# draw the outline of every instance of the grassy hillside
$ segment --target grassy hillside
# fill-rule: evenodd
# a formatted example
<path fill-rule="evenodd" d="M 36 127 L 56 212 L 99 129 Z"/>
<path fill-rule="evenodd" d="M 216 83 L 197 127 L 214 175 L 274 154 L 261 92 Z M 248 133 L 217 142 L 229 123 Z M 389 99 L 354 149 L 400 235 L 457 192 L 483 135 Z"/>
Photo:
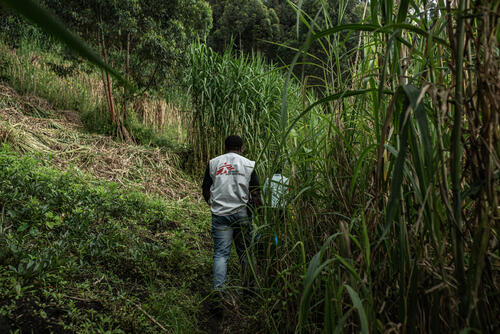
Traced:
<path fill-rule="evenodd" d="M 207 217 L 198 205 L 192 202 L 171 202 L 148 196 L 136 191 L 119 189 L 116 183 L 98 181 L 74 169 L 62 172 L 50 167 L 46 161 L 34 156 L 21 156 L 5 146 L 0 150 L 0 204 L 1 208 L 0 261 L 4 269 L 0 277 L 2 331 L 20 328 L 24 332 L 34 328 L 59 332 L 73 331 L 78 332 L 157 332 L 158 328 L 146 315 L 150 314 L 167 327 L 183 333 L 196 330 L 195 310 L 201 298 L 200 286 L 209 272 L 208 254 L 200 236 Z"/>
<path fill-rule="evenodd" d="M 20 152 L 35 152 L 44 153 L 46 157 L 51 157 L 51 164 L 60 168 L 73 166 L 90 173 L 98 178 L 116 182 L 121 184 L 142 187 L 146 192 L 163 196 L 172 199 L 181 199 L 187 196 L 196 197 L 197 193 L 187 175 L 179 169 L 185 156 L 158 148 L 150 148 L 138 145 L 119 143 L 110 137 L 97 134 L 88 133 L 81 122 L 79 113 L 68 110 L 57 110 L 45 100 L 37 96 L 30 94 L 22 96 L 5 84 L 0 83 L 0 134 L 3 142 L 8 144 L 14 149 Z"/>
<path fill-rule="evenodd" d="M 195 185 L 176 165 L 175 157 L 156 149 L 117 143 L 107 136 L 84 133 L 77 113 L 56 111 L 50 104 L 32 95 L 21 96 L 5 84 L 0 84 L 0 240 L 0 333 L 19 329 L 23 332 L 95 332 L 119 333 L 128 332 L 153 333 L 162 331 L 161 326 L 171 332 L 197 333 L 204 316 L 200 310 L 200 303 L 206 295 L 211 270 L 210 261 L 209 215 L 206 206 L 198 199 Z"/>

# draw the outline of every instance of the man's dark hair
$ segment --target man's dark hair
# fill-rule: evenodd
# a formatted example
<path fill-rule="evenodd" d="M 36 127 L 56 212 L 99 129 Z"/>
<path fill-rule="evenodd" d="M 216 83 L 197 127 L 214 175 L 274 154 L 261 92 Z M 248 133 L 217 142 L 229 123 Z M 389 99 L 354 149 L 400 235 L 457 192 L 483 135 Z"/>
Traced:
<path fill-rule="evenodd" d="M 237 135 L 229 135 L 225 140 L 225 147 L 226 151 L 240 151 L 243 145 L 243 140 Z"/>

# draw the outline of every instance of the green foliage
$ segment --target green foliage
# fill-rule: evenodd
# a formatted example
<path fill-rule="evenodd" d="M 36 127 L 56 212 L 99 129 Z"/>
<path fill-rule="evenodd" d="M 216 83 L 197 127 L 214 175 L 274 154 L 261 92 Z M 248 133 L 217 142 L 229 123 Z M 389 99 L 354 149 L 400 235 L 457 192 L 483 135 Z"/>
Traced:
<path fill-rule="evenodd" d="M 53 40 L 60 40 L 68 46 L 68 50 L 79 55 L 109 72 L 125 85 L 131 87 L 123 78 L 130 75 L 136 84 L 142 87 L 161 89 L 161 85 L 176 78 L 186 61 L 185 52 L 190 43 L 199 38 L 204 39 L 210 30 L 212 22 L 210 5 L 202 0 L 190 1 L 182 0 L 165 2 L 153 0 L 139 2 L 135 0 L 123 1 L 94 0 L 89 2 L 50 0 L 40 1 L 43 6 L 33 1 L 14 1 L 6 0 L 2 2 L 38 26 L 39 30 L 25 23 L 14 14 L 1 8 L 0 14 L 3 31 L 10 43 L 15 45 L 22 39 L 34 36 L 38 39 L 53 45 Z M 81 37 L 101 52 L 100 57 L 82 41 Z M 40 30 L 46 32 L 49 36 L 41 34 Z M 74 35 L 71 31 L 76 32 L 80 37 Z M 112 67 L 107 64 L 112 63 Z"/>
<path fill-rule="evenodd" d="M 109 66 L 90 48 L 82 40 L 67 29 L 62 22 L 51 13 L 44 8 L 40 6 L 38 2 L 31 0 L 18 1 L 6 0 L 2 0 L 3 4 L 13 9 L 18 13 L 37 25 L 44 31 L 53 37 L 63 42 L 69 46 L 73 52 L 78 54 L 94 64 L 112 74 L 120 81 L 127 86 L 127 82 L 123 79 L 119 73 Z"/>
<path fill-rule="evenodd" d="M 127 127 L 133 135 L 136 142 L 146 146 L 159 148 L 167 152 L 169 152 L 183 156 L 188 156 L 191 152 L 190 145 L 181 143 L 176 138 L 177 134 L 175 129 L 167 128 L 159 130 L 152 128 L 154 127 L 142 125 L 135 114 L 131 114 L 127 120 Z"/>
<path fill-rule="evenodd" d="M 142 1 L 130 0 L 124 1 L 96 0 L 83 2 L 77 1 L 43 0 L 44 4 L 51 9 L 71 28 L 100 49 L 105 48 L 112 63 L 124 73 L 126 72 L 126 65 L 127 47 L 130 51 L 130 62 L 128 70 L 134 82 L 143 87 L 149 86 L 158 88 L 173 78 L 172 74 L 177 69 L 181 68 L 186 59 L 184 55 L 190 43 L 199 38 L 203 39 L 211 28 L 211 13 L 210 6 L 203 0 L 191 1 L 187 0 L 165 1 L 152 0 Z"/>
<path fill-rule="evenodd" d="M 97 332 L 107 330 L 115 333 L 135 331 L 155 333 L 159 329 L 138 309 L 139 305 L 167 327 L 180 332 L 191 332 L 196 329 L 196 321 L 193 317 L 195 306 L 200 297 L 196 292 L 201 280 L 206 280 L 205 273 L 209 272 L 208 253 L 191 252 L 186 246 L 198 242 L 196 235 L 206 228 L 204 223 L 208 217 L 194 213 L 200 210 L 189 204 L 176 203 L 175 207 L 157 198 L 151 198 L 137 192 L 126 191 L 111 183 L 99 183 L 74 170 L 60 172 L 45 166 L 46 162 L 28 156 L 20 157 L 4 146 L 0 150 L 0 265 L 5 269 L 0 276 L 0 318 L 6 328 L 28 330 L 37 324 L 49 331 L 63 329 L 78 332 Z M 181 293 L 185 296 L 180 303 L 172 303 Z"/>
<path fill-rule="evenodd" d="M 240 0 L 236 1 L 212 0 L 211 3 L 213 9 L 214 21 L 214 26 L 213 30 L 209 36 L 209 44 L 216 50 L 222 53 L 230 42 L 234 39 L 235 46 L 248 53 L 252 51 L 262 51 L 269 56 L 273 56 L 270 53 L 274 47 L 265 41 L 280 41 L 281 29 L 279 24 L 279 20 L 274 10 L 265 5 L 262 0 L 254 0 L 248 1 Z"/>
<path fill-rule="evenodd" d="M 190 50 L 191 66 L 187 77 L 191 98 L 192 110 L 189 116 L 191 123 L 188 137 L 194 148 L 195 154 L 195 161 L 199 167 L 207 163 L 209 159 L 224 152 L 223 142 L 225 137 L 231 134 L 239 134 L 244 139 L 246 151 L 251 158 L 259 160 L 262 166 L 268 166 L 276 155 L 282 138 L 278 135 L 281 124 L 281 100 L 283 96 L 284 78 L 279 68 L 266 65 L 260 56 L 236 56 L 230 46 L 222 57 L 205 44 L 194 44 Z M 298 100 L 296 87 L 291 87 L 286 95 L 290 95 L 288 114 L 294 115 L 298 107 Z"/>
<path fill-rule="evenodd" d="M 246 53 L 261 51 L 272 62 L 290 64 L 295 54 L 294 50 L 299 48 L 305 40 L 309 27 L 303 20 L 297 20 L 296 12 L 299 6 L 301 12 L 313 17 L 320 11 L 323 14 L 316 18 L 313 31 L 319 31 L 328 26 L 333 26 L 339 24 L 338 19 L 343 23 L 359 21 L 361 16 L 361 1 L 351 1 L 342 9 L 343 15 L 339 16 L 339 0 L 318 1 L 314 0 L 272 1 L 259 0 L 243 1 L 211 0 L 210 3 L 212 8 L 214 27 L 208 37 L 208 44 L 215 50 L 222 54 L 233 39 L 235 48 Z M 309 53 L 317 58 L 326 56 L 321 44 L 315 44 Z M 349 49 L 354 47 L 355 39 L 344 34 L 342 38 L 347 38 L 346 43 Z M 305 66 L 306 73 L 310 75 L 318 75 L 317 67 Z M 347 68 L 347 63 L 342 68 Z"/>
<path fill-rule="evenodd" d="M 438 8 L 425 1 L 369 1 L 371 23 L 339 24 L 333 19 L 317 32 L 316 20 L 299 11 L 298 19 L 311 27 L 313 45 L 325 50 L 326 56 L 309 57 L 324 74 L 320 78 L 322 88 L 313 90 L 315 84 L 306 76 L 302 79 L 303 107 L 298 117 L 289 121 L 287 149 L 290 168 L 283 173 L 291 176 L 289 218 L 284 224 L 265 209 L 257 218 L 263 240 L 270 240 L 277 233 L 280 244 L 274 248 L 270 247 L 262 264 L 263 282 L 259 294 L 270 331 L 315 333 L 365 332 L 459 332 L 465 328 L 489 332 L 498 328 L 498 303 L 491 298 L 495 293 L 494 277 L 498 275 L 498 266 L 490 265 L 498 260 L 496 225 L 492 215 L 498 205 L 498 197 L 485 194 L 497 192 L 498 167 L 487 163 L 498 159 L 498 130 L 498 120 L 490 118 L 496 98 L 486 93 L 498 80 L 484 80 L 479 73 L 500 64 L 495 32 L 500 16 L 494 5 L 460 2 L 464 15 L 441 4 Z M 461 20 L 465 33 L 489 40 L 490 46 L 474 44 L 464 49 L 462 32 L 454 32 L 453 27 Z M 351 49 L 340 36 L 343 31 L 362 31 L 358 48 Z M 357 58 L 345 75 L 339 75 L 342 63 Z M 338 23 L 346 5 L 349 1 L 338 1 Z M 492 16 L 484 14 L 484 8 L 494 8 L 497 13 Z M 469 196 L 480 182 L 481 195 Z M 481 103 L 473 97 L 489 95 Z M 493 271 L 491 275 L 483 271 L 485 265 Z M 333 13 L 323 2 L 324 12 Z M 461 72 L 468 80 L 456 78 Z M 333 235 L 335 240 L 324 248 Z M 487 174 L 491 182 L 483 182 Z M 459 148 L 452 151 L 452 142 Z"/>
<path fill-rule="evenodd" d="M 51 39 L 36 26 L 31 24 L 27 24 L 26 20 L 22 17 L 18 15 L 14 15 L 10 10 L 2 6 L 0 9 L 0 29 L 3 40 L 14 47 L 17 47 L 22 39 L 27 39 L 39 41 L 45 41 L 48 42 L 42 46 L 46 47 L 51 47 L 54 41 Z"/>

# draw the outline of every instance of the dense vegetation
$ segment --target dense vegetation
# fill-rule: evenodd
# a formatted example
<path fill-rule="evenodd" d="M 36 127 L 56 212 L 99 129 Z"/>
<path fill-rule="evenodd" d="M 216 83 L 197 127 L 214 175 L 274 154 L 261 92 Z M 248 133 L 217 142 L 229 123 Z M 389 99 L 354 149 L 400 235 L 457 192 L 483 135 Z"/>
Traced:
<path fill-rule="evenodd" d="M 63 333 L 68 331 L 120 333 L 127 332 L 158 332 L 158 327 L 146 316 L 150 314 L 172 331 L 196 331 L 195 311 L 202 296 L 201 283 L 207 279 L 209 270 L 208 255 L 202 256 L 192 248 L 200 230 L 206 228 L 206 216 L 195 214 L 199 209 L 166 202 L 159 199 L 149 198 L 138 192 L 119 189 L 116 184 L 98 182 L 74 170 L 60 172 L 49 167 L 39 158 L 27 156 L 21 157 L 5 146 L 0 150 L 1 204 L 2 208 L 0 244 L 0 258 L 3 268 L 0 279 L 2 331 L 21 329 L 23 333 L 32 330 Z M 165 307 L 174 303 L 176 307 Z"/>
<path fill-rule="evenodd" d="M 91 131 L 104 132 L 179 155 L 183 152 L 171 137 L 188 141 L 195 159 L 171 164 L 189 167 L 195 175 L 211 157 L 221 152 L 223 137 L 238 131 L 247 143 L 245 155 L 257 161 L 260 178 L 270 176 L 278 165 L 291 180 L 286 224 L 280 223 L 265 206 L 254 220 L 266 256 L 258 255 L 255 273 L 258 289 L 241 301 L 235 322 L 252 331 L 317 333 L 358 332 L 496 332 L 500 329 L 498 211 L 499 205 L 500 5 L 489 1 L 373 0 L 369 2 L 347 1 L 220 1 L 200 2 L 187 14 L 180 10 L 184 1 L 170 2 L 177 26 L 193 33 L 179 33 L 181 43 L 153 55 L 140 53 L 149 72 L 157 63 L 170 69 L 174 85 L 152 80 L 150 93 L 160 98 L 137 97 L 120 88 L 119 106 L 124 116 L 120 124 L 113 120 L 110 79 L 74 59 L 61 60 L 62 48 L 53 66 L 34 65 L 25 37 L 3 36 L 15 51 L 13 58 L 0 64 L 1 77 L 19 90 L 42 95 L 60 108 L 77 109 Z M 209 240 L 199 246 L 205 257 L 194 257 L 190 245 L 198 243 L 192 233 L 208 233 L 208 211 L 191 217 L 174 203 L 165 203 L 129 189 L 106 184 L 87 188 L 85 178 L 72 172 L 57 172 L 34 157 L 22 157 L 5 146 L 1 151 L 2 265 L 10 269 L 2 273 L 2 300 L 16 300 L 2 305 L 1 313 L 16 327 L 23 327 L 26 322 L 12 322 L 30 313 L 22 305 L 36 305 L 37 322 L 51 327 L 57 315 L 47 313 L 47 305 L 58 304 L 64 325 L 75 331 L 106 326 L 127 331 L 154 329 L 146 319 L 129 315 L 150 313 L 173 331 L 192 331 L 198 324 L 189 318 L 209 284 Z M 152 30 L 139 29 L 146 22 L 162 19 L 160 10 L 145 20 L 146 10 L 134 1 L 123 3 L 132 7 L 114 8 L 115 2 L 97 1 L 95 9 L 110 11 L 109 22 L 98 21 L 101 36 L 81 30 L 79 20 L 96 18 L 92 13 L 66 17 L 72 7 L 61 5 L 60 15 L 96 48 L 103 39 L 114 60 L 109 62 L 127 75 L 119 56 L 128 58 L 128 38 L 118 24 L 125 22 L 134 30 L 134 41 L 140 45 L 144 32 L 155 32 L 159 23 L 148 25 Z M 49 287 L 65 284 L 81 294 L 104 274 L 108 278 L 110 301 L 117 296 L 113 283 L 125 289 L 126 320 L 115 323 L 108 319 L 117 312 L 112 304 L 96 307 L 70 304 L 66 296 L 51 297 Z M 169 242 L 144 240 L 172 221 L 182 221 L 187 230 Z M 185 267 L 178 276 L 188 283 L 169 285 L 165 272 L 174 270 L 157 255 L 179 258 Z M 56 78 L 61 65 L 78 68 L 50 90 L 25 78 Z M 80 88 L 62 98 L 56 93 L 61 86 L 72 81 L 87 87 L 82 96 Z M 162 96 L 177 105 L 179 112 L 153 113 Z M 202 17 L 214 13 L 197 32 L 188 17 L 198 11 Z M 119 264 L 127 265 L 141 281 L 122 275 Z M 80 267 L 85 274 L 95 264 L 99 268 L 89 279 L 74 273 Z M 146 79 L 130 76 L 133 85 L 148 86 Z M 97 237 L 109 242 L 93 248 L 88 243 Z M 236 330 L 222 321 L 218 331 Z M 84 315 L 79 321 L 70 316 L 73 309 Z M 50 39 L 44 39 L 33 51 L 37 54 Z M 160 127 L 163 116 L 177 121 Z M 143 294 L 146 280 L 153 300 Z M 158 308 L 172 303 L 182 309 L 176 314 L 175 307 Z M 171 316 L 177 314 L 183 320 L 177 324 Z M 147 2 L 154 9 L 162 8 L 158 3 Z M 96 103 L 92 88 L 102 97 Z M 237 279 L 230 288 L 239 292 Z M 84 239 L 76 230 L 86 231 Z M 74 297 L 93 300 L 82 294 Z M 49 7 L 57 2 L 43 1 Z M 278 246 L 271 242 L 278 235 Z"/>

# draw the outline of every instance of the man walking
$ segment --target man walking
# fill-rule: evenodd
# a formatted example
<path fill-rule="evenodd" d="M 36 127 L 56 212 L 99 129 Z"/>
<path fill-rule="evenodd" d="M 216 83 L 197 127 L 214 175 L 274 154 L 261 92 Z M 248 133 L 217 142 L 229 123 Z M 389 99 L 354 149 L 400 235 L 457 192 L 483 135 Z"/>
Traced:
<path fill-rule="evenodd" d="M 225 139 L 225 154 L 221 155 L 210 160 L 205 172 L 202 188 L 204 199 L 210 206 L 212 217 L 212 235 L 214 243 L 212 290 L 224 290 L 227 273 L 227 265 L 233 240 L 234 239 L 236 249 L 242 268 L 244 283 L 248 284 L 251 274 L 248 269 L 249 263 L 249 256 L 246 250 L 250 247 L 251 237 L 251 223 L 247 211 L 247 206 L 252 197 L 255 207 L 259 207 L 261 203 L 258 178 L 254 169 L 255 162 L 243 157 L 241 153 L 243 142 L 239 136 L 231 135 Z"/>

